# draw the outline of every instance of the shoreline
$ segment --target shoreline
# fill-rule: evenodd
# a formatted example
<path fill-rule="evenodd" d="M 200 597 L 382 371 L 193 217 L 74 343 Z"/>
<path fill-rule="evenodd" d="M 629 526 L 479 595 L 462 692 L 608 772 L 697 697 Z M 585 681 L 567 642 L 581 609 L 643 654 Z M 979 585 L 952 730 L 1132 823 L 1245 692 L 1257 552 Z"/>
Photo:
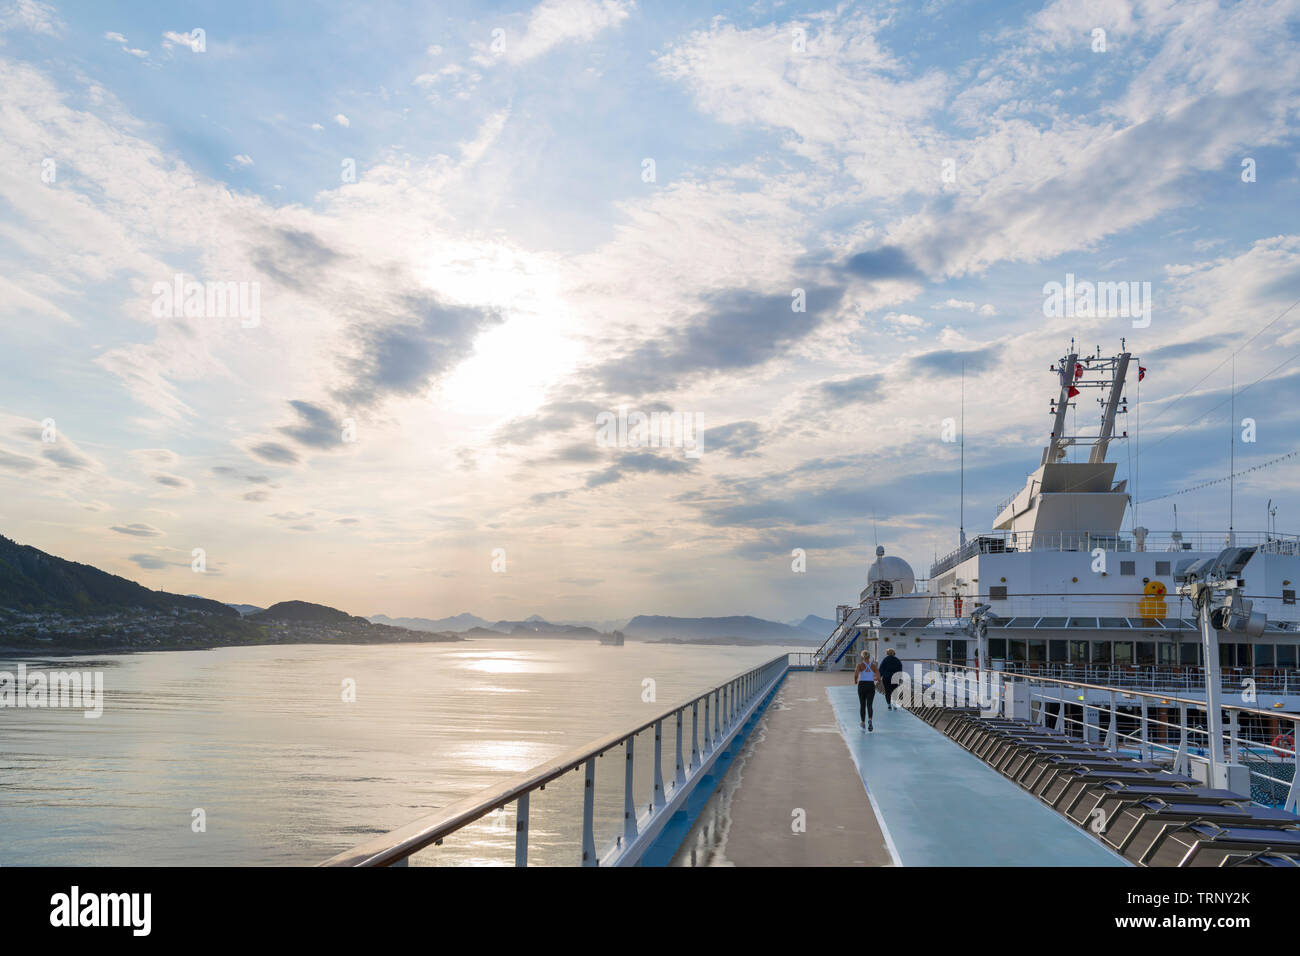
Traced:
<path fill-rule="evenodd" d="M 125 655 L 143 653 L 204 651 L 227 648 L 275 646 L 300 646 L 307 645 L 330 646 L 387 646 L 397 644 L 420 644 L 453 643 L 474 640 L 460 637 L 444 638 L 425 640 L 351 641 L 263 641 L 219 644 L 191 647 L 134 647 L 128 646 L 90 649 L 53 647 L 47 648 L 11 647 L 0 645 L 0 656 L 17 657 L 83 657 L 101 655 Z"/>

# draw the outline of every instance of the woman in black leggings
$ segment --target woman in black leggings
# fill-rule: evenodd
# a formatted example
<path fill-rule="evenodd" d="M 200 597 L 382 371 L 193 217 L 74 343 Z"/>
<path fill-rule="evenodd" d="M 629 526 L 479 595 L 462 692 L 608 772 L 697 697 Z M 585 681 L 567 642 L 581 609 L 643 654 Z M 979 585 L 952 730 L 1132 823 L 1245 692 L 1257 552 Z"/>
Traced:
<path fill-rule="evenodd" d="M 879 669 L 867 651 L 863 651 L 854 673 L 854 679 L 856 684 L 860 708 L 860 716 L 861 724 L 869 731 L 873 730 L 872 722 L 876 680 L 879 679 Z"/>

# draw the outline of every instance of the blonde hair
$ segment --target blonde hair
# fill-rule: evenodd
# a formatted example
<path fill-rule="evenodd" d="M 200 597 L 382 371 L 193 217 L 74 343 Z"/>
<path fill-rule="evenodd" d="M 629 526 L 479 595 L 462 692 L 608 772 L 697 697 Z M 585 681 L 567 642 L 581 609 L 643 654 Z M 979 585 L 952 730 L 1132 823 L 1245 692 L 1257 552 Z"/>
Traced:
<path fill-rule="evenodd" d="M 895 650 L 892 648 L 888 648 L 886 651 L 886 655 L 893 656 L 895 656 Z"/>

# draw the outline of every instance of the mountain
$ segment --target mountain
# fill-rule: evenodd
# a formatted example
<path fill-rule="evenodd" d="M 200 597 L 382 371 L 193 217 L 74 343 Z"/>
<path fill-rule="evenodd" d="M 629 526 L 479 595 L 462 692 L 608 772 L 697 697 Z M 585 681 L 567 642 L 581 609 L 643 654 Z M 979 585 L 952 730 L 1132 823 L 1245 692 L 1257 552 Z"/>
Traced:
<path fill-rule="evenodd" d="M 490 627 L 489 622 L 470 613 L 464 613 L 453 616 L 434 620 L 423 618 L 392 618 L 382 614 L 371 615 L 368 620 L 373 623 L 401 627 L 412 630 L 423 631 L 461 633 L 477 627 Z"/>
<path fill-rule="evenodd" d="M 247 604 L 228 604 L 228 606 L 237 610 L 241 616 L 247 616 L 264 610 L 264 608 Z"/>
<path fill-rule="evenodd" d="M 368 625 L 372 623 L 363 618 L 353 616 L 331 607 L 307 602 L 293 600 L 278 603 L 265 610 L 250 614 L 247 619 L 260 623 L 362 624 Z"/>
<path fill-rule="evenodd" d="M 625 629 L 628 636 L 652 640 L 676 638 L 686 642 L 700 642 L 723 638 L 743 638 L 756 641 L 796 644 L 821 643 L 825 635 L 815 635 L 804 629 L 748 616 L 688 618 L 648 615 L 639 615 L 630 621 Z"/>
<path fill-rule="evenodd" d="M 810 614 L 793 626 L 815 634 L 823 638 L 829 636 L 836 626 L 833 620 Z"/>
<path fill-rule="evenodd" d="M 217 601 L 151 590 L 127 579 L 84 564 L 68 561 L 0 536 L 0 606 L 25 611 L 65 609 L 94 613 L 136 608 L 154 611 L 199 611 L 220 617 L 239 618 L 239 611 Z"/>

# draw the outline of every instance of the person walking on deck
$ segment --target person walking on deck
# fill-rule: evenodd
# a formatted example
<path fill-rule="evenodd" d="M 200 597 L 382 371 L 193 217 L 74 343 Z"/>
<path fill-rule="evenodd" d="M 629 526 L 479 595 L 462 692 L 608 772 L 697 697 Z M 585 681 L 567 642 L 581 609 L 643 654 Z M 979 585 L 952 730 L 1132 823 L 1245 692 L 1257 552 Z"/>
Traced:
<path fill-rule="evenodd" d="M 861 725 L 869 731 L 873 731 L 872 720 L 876 682 L 880 676 L 879 669 L 867 651 L 863 651 L 854 672 L 854 680 L 856 684 L 860 708 Z"/>
<path fill-rule="evenodd" d="M 901 661 L 896 657 L 894 649 L 888 648 L 884 660 L 880 663 L 879 671 L 888 710 L 895 709 L 892 704 L 891 697 L 896 685 L 896 676 L 904 669 Z"/>

